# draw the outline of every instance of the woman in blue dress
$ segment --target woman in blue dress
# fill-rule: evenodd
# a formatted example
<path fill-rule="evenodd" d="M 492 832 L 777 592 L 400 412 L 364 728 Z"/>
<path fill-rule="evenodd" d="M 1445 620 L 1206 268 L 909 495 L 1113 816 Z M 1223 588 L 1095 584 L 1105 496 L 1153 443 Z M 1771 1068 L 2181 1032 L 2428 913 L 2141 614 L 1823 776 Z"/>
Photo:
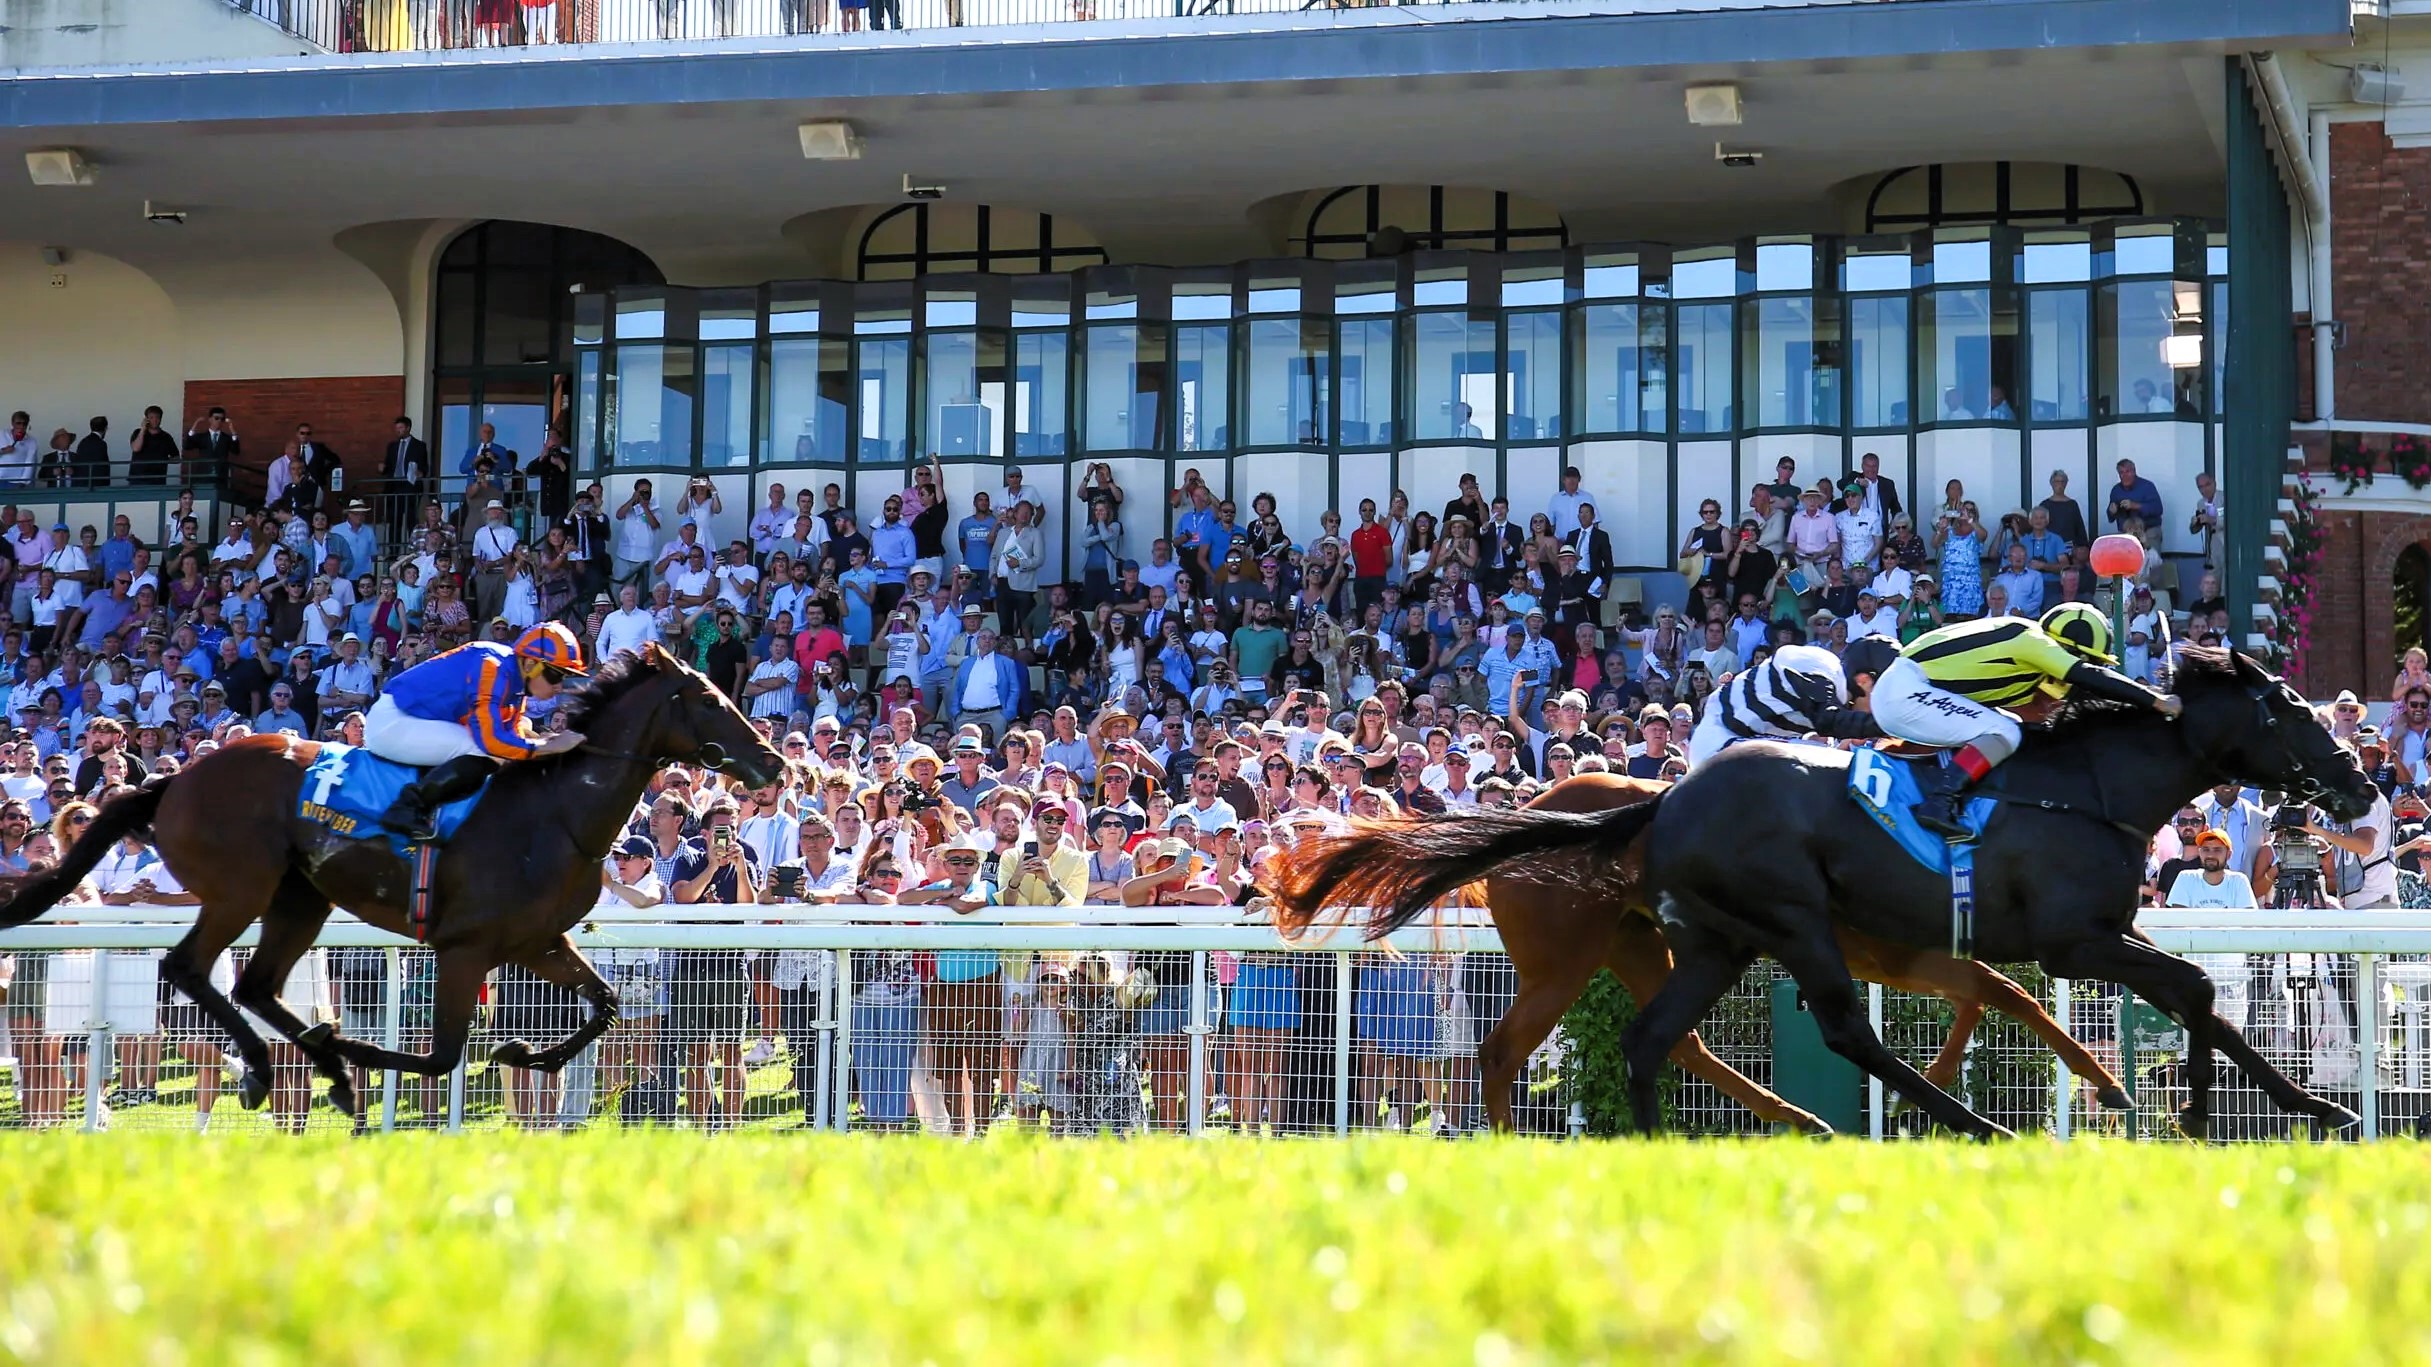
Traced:
<path fill-rule="evenodd" d="M 1970 505 L 1961 505 L 1937 518 L 1935 530 L 1940 564 L 1939 584 L 1943 611 L 1949 617 L 1975 617 L 1983 612 L 1985 600 L 1982 572 L 1985 536 L 1975 522 Z"/>
<path fill-rule="evenodd" d="M 838 577 L 838 589 L 844 605 L 842 631 L 848 645 L 859 656 L 871 642 L 873 633 L 873 601 L 878 579 L 876 572 L 868 563 L 867 553 L 857 545 L 849 551 L 849 566 Z"/>

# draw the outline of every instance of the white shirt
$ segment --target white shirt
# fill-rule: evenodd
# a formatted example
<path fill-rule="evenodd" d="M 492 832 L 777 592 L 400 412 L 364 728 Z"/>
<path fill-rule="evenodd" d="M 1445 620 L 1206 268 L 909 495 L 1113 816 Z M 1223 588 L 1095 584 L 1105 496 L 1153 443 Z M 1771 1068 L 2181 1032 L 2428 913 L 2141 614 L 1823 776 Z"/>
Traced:
<path fill-rule="evenodd" d="M 1903 601 L 1913 594 L 1913 575 L 1903 567 L 1894 566 L 1879 571 L 1873 575 L 1869 583 L 1879 598 L 1887 605 L 1895 601 Z"/>
<path fill-rule="evenodd" d="M 1878 605 L 1872 616 L 1854 615 L 1847 619 L 1849 639 L 1853 641 L 1876 635 L 1896 643 L 1898 639 L 1898 612 L 1889 605 Z"/>
<path fill-rule="evenodd" d="M 2393 844 L 2393 816 L 2388 798 L 2375 789 L 2372 808 L 2365 816 L 2350 824 L 2352 829 L 2372 829 L 2376 834 L 2372 854 L 2363 859 L 2362 884 L 2357 891 L 2339 900 L 2345 908 L 2394 907 L 2398 902 L 2397 868 L 2390 854 Z M 2325 881 L 2334 895 L 2336 888 L 2328 861 L 2325 861 Z M 2341 858 L 2353 858 L 2340 851 Z"/>
<path fill-rule="evenodd" d="M 0 435 L 0 479 L 22 483 L 31 481 L 35 472 L 39 449 L 29 429 L 28 435 L 12 440 Z"/>
<path fill-rule="evenodd" d="M 794 513 L 789 507 L 770 508 L 764 507 L 754 516 L 749 525 L 749 534 L 754 552 L 764 558 L 778 548 L 779 541 L 791 531 L 794 521 Z"/>
<path fill-rule="evenodd" d="M 475 533 L 474 544 L 477 564 L 484 569 L 494 568 L 496 564 L 510 556 L 518 543 L 517 534 L 511 524 L 501 522 L 485 524 Z"/>
<path fill-rule="evenodd" d="M 756 717 L 764 716 L 783 719 L 791 712 L 799 677 L 799 666 L 791 659 L 789 646 L 772 646 L 773 659 L 764 661 L 755 667 L 750 677 L 751 683 L 773 678 L 784 679 L 786 687 L 754 695 L 750 699 L 750 715 Z"/>
<path fill-rule="evenodd" d="M 711 582 L 711 576 L 708 570 L 675 569 L 671 567 L 666 580 L 671 586 L 674 597 L 679 600 L 699 597 L 707 592 Z"/>
<path fill-rule="evenodd" d="M 623 560 L 637 562 L 651 560 L 656 542 L 656 532 L 649 518 L 656 513 L 655 501 L 649 501 L 626 510 L 618 517 L 613 554 Z"/>
<path fill-rule="evenodd" d="M 1000 708 L 1004 703 L 998 681 L 998 671 L 993 667 L 992 656 L 974 657 L 978 662 L 973 665 L 960 702 L 963 711 L 982 711 Z"/>
<path fill-rule="evenodd" d="M 121 841 L 115 845 L 96 867 L 91 877 L 95 891 L 105 895 L 126 893 L 138 882 L 149 880 L 157 893 L 181 894 L 186 890 L 155 852 L 147 848 L 130 855 Z"/>
<path fill-rule="evenodd" d="M 2259 905 L 2247 875 L 2232 869 L 2225 869 L 2219 885 L 2210 884 L 2200 868 L 2180 871 L 2165 897 L 2165 905 L 2173 907 L 2202 908 L 2255 908 Z"/>
<path fill-rule="evenodd" d="M 1566 538 L 1579 529 L 1577 509 L 1581 504 L 1594 502 L 1593 497 L 1583 490 L 1576 492 L 1566 492 L 1558 490 L 1550 496 L 1546 510 L 1557 538 Z"/>
<path fill-rule="evenodd" d="M 712 574 L 720 586 L 717 598 L 741 612 L 749 612 L 751 605 L 751 597 L 760 579 L 760 571 L 748 564 L 737 565 L 724 564 L 714 567 Z"/>
<path fill-rule="evenodd" d="M 1845 507 L 1834 517 L 1842 543 L 1843 564 L 1851 566 L 1868 563 L 1874 558 L 1881 542 L 1883 525 L 1878 513 L 1863 507 L 1853 511 Z"/>
<path fill-rule="evenodd" d="M 47 552 L 42 564 L 58 574 L 57 587 L 63 600 L 70 608 L 80 606 L 83 601 L 85 589 L 81 583 L 70 579 L 68 575 L 86 572 L 90 569 L 90 563 L 81 547 L 70 545 Z"/>
<path fill-rule="evenodd" d="M 638 607 L 631 609 L 619 609 L 605 615 L 595 645 L 599 656 L 604 659 L 621 651 L 637 653 L 656 635 L 654 620 L 649 610 Z"/>

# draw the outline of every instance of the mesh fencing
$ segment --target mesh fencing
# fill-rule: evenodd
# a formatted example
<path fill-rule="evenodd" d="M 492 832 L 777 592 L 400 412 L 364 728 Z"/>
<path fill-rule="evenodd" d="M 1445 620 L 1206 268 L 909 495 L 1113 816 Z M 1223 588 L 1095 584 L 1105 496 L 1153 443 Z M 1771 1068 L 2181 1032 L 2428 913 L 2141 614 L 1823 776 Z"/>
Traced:
<path fill-rule="evenodd" d="M 1500 952 L 726 948 L 591 945 L 587 952 L 622 1000 L 622 1021 L 556 1075 L 477 1064 L 440 1076 L 357 1074 L 372 1129 L 666 1125 L 710 1130 L 798 1128 L 963 1134 L 1011 1122 L 1065 1134 L 1200 1133 L 1231 1128 L 1283 1135 L 1472 1132 L 1487 1123 L 1478 1047 L 1517 991 L 1517 977 Z M 13 949 L 0 955 L 0 1128 L 295 1132 L 346 1127 L 302 1053 L 256 1021 L 272 1052 L 269 1105 L 248 1112 L 235 1097 L 241 1070 L 225 1034 L 160 982 L 158 949 Z M 2410 1129 L 2421 1114 L 2431 1047 L 2431 965 L 2418 956 L 2205 954 L 2221 1009 L 2277 1067 L 2328 1098 L 2362 1109 L 2367 1062 L 2382 1133 Z M 2116 989 L 2052 983 L 2028 966 L 2006 972 L 2100 1064 L 2128 1077 L 2139 1106 L 2133 1117 L 2105 1107 L 2025 1024 L 1995 1011 L 1958 1044 L 1950 1090 L 2014 1130 L 2178 1137 L 2169 1119 L 2185 1097 L 2182 1036 L 2148 1007 L 2130 1008 L 2124 1058 Z M 1699 1027 L 1707 1047 L 1750 1080 L 1860 1132 L 1896 1138 L 1922 1126 L 1822 1046 L 1768 965 L 1751 971 Z M 410 1052 L 430 1047 L 433 957 L 423 948 L 344 946 L 312 950 L 289 977 L 282 998 L 304 1019 Z M 489 978 L 467 1057 L 519 1038 L 539 1047 L 571 1034 L 588 1011 L 572 994 L 510 966 Z M 1510 1093 L 1519 1129 L 1546 1136 L 1576 1133 L 1589 1124 L 1561 1072 L 1573 1045 L 1559 1029 L 1531 1053 Z M 1954 1008 L 1942 999 L 1877 989 L 1871 1001 L 1887 1045 L 1922 1070 L 1948 1045 Z M 1695 1134 L 1757 1133 L 1768 1126 L 1712 1082 L 1668 1072 L 1665 1093 L 1671 1123 Z M 2214 1104 L 2216 1138 L 2284 1139 L 2297 1128 L 2225 1059 Z M 238 949 L 213 974 L 225 990 L 247 962 Z"/>

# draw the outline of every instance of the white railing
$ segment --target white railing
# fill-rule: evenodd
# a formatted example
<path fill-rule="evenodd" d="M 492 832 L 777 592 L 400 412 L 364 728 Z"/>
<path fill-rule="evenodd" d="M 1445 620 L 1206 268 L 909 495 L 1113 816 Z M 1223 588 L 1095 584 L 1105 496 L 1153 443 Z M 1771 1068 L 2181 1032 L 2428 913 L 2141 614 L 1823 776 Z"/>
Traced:
<path fill-rule="evenodd" d="M 571 934 L 583 949 L 782 950 L 1177 951 L 1192 954 L 1187 1034 L 1190 1059 L 1189 1129 L 1202 1125 L 1214 1010 L 1208 999 L 1210 953 L 1284 950 L 1272 927 L 1229 906 L 1154 909 L 998 907 L 960 918 L 925 906 L 739 906 L 596 907 Z M 2151 910 L 2137 922 L 2159 946 L 2175 953 L 2326 956 L 2354 960 L 2359 1002 L 2374 1004 L 2370 1027 L 2355 1031 L 2361 1079 L 2381 1077 L 2383 1026 L 2403 1053 L 2402 1087 L 2421 1088 L 2431 1053 L 2431 964 L 2389 965 L 2390 956 L 2431 956 L 2431 911 L 2388 909 L 2315 912 Z M 80 1000 L 93 1007 L 82 1031 L 91 1059 L 111 1057 L 110 1005 L 135 988 L 131 982 L 113 989 L 113 963 L 126 966 L 129 954 L 168 949 L 182 939 L 193 919 L 192 907 L 60 906 L 40 923 L 0 932 L 0 952 L 88 951 L 91 975 L 75 974 Z M 1352 926 L 1316 927 L 1289 949 L 1335 958 L 1332 1045 L 1334 1130 L 1351 1129 L 1353 982 L 1348 956 L 1374 948 Z M 851 954 L 835 956 L 838 979 L 821 1012 L 817 1099 L 804 1118 L 821 1129 L 846 1127 L 850 1082 L 844 1060 L 850 1044 Z M 339 911 L 317 940 L 320 947 L 385 949 L 387 1046 L 398 1048 L 408 942 Z M 1383 942 L 1404 953 L 1500 952 L 1501 943 L 1483 910 L 1443 911 Z M 2051 1127 L 2063 1139 L 2072 1131 L 2075 1085 L 2055 1063 Z M 2365 1139 L 2382 1133 L 2380 1085 L 2358 1086 Z M 2082 994 L 2067 980 L 2055 980 L 2049 1002 L 2064 1028 Z M 1868 1088 L 1869 1133 L 1885 1135 L 1889 1110 L 1879 1082 Z M 101 1115 L 102 1069 L 86 1068 L 85 1126 Z M 450 1080 L 448 1128 L 461 1125 L 465 1075 L 461 1066 Z M 395 1126 L 398 1087 L 392 1073 L 383 1091 L 380 1128 Z M 1875 986 L 1870 1002 L 1878 1029 L 1883 1019 L 1885 990 Z M 257 944 L 259 931 L 247 931 L 237 946 Z"/>

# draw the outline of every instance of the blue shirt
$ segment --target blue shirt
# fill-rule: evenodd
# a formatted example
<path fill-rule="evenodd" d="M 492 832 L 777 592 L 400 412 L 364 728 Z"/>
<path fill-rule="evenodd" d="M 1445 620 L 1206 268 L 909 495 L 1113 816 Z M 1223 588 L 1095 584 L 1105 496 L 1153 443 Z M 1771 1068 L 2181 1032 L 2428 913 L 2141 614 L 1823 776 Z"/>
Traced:
<path fill-rule="evenodd" d="M 986 977 L 998 971 L 1001 962 L 998 951 L 955 951 L 939 950 L 935 955 L 937 981 L 948 983 L 970 982 Z M 969 888 L 982 896 L 986 905 L 998 905 L 997 889 L 982 878 L 974 877 Z M 952 886 L 950 880 L 924 884 L 922 890 L 948 889 Z"/>
<path fill-rule="evenodd" d="M 878 583 L 899 585 L 905 583 L 913 563 L 918 557 L 916 543 L 909 524 L 899 520 L 891 524 L 882 522 L 870 529 L 869 536 L 873 561 L 882 562 L 877 569 Z"/>
<path fill-rule="evenodd" d="M 341 548 L 345 555 L 345 571 L 349 578 L 356 578 L 375 572 L 377 539 L 377 534 L 367 523 L 359 528 L 349 523 L 332 528 L 331 542 Z"/>
<path fill-rule="evenodd" d="M 1180 548 L 1189 549 L 1208 544 L 1210 550 L 1209 561 L 1211 565 L 1220 563 L 1225 553 L 1225 548 L 1212 545 L 1212 535 L 1218 528 L 1217 516 L 1212 505 L 1204 509 L 1195 508 L 1181 515 L 1175 526 L 1175 542 Z M 1224 542 L 1227 548 L 1230 540 L 1227 535 Z"/>
<path fill-rule="evenodd" d="M 86 617 L 77 643 L 88 648 L 98 647 L 105 636 L 119 628 L 132 613 L 132 599 L 112 591 L 87 596 L 83 606 Z"/>
<path fill-rule="evenodd" d="M 132 538 L 112 537 L 102 543 L 99 549 L 99 557 L 104 579 L 110 579 L 120 572 L 131 572 L 136 544 Z"/>
<path fill-rule="evenodd" d="M 984 518 L 974 515 L 965 517 L 958 525 L 958 535 L 963 551 L 963 564 L 978 576 L 986 576 L 989 571 L 991 541 L 997 524 L 997 518 L 992 514 Z"/>

